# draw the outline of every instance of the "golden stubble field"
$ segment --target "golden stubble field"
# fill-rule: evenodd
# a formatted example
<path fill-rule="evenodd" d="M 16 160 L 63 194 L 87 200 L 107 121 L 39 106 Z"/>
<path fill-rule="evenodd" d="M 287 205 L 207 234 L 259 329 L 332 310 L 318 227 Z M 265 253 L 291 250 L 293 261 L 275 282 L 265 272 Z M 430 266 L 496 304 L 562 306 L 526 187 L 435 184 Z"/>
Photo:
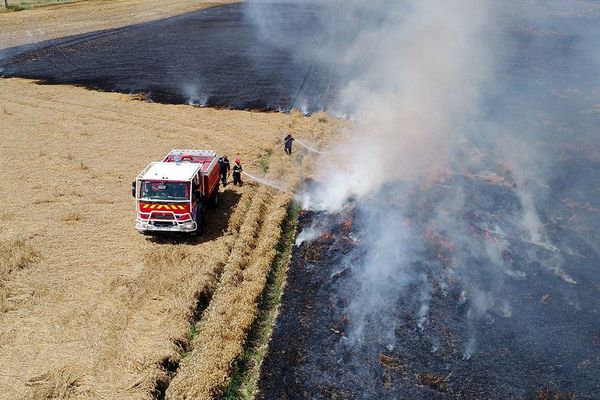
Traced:
<path fill-rule="evenodd" d="M 15 12 L 0 13 L 0 49 L 78 34 L 86 33 L 98 30 L 116 28 L 169 17 L 204 8 L 235 2 L 235 0 L 178 0 L 174 1 L 154 0 L 81 0 L 76 3 L 58 4 Z M 20 4 L 20 1 L 9 0 L 9 4 Z M 26 0 L 24 5 L 28 6 L 35 1 Z"/>
<path fill-rule="evenodd" d="M 314 164 L 311 155 L 299 150 L 290 159 L 279 146 L 287 129 L 319 146 L 336 135 L 342 123 L 323 114 L 306 117 L 301 114 L 256 113 L 145 103 L 120 94 L 100 93 L 76 87 L 41 85 L 26 80 L 0 79 L 0 244 L 0 398 L 25 398 L 152 398 L 169 385 L 166 398 L 209 398 L 220 393 L 252 323 L 291 195 L 248 182 L 242 188 L 226 186 L 219 209 L 210 212 L 206 231 L 199 239 L 145 237 L 134 229 L 135 210 L 129 183 L 148 162 L 159 159 L 171 148 L 206 148 L 243 159 L 247 171 L 294 186 Z M 191 330 L 198 304 L 205 309 L 198 324 Z M 174 380 L 165 370 L 181 363 Z"/>
<path fill-rule="evenodd" d="M 217 397 L 225 386 L 235 360 L 241 354 L 280 236 L 280 227 L 292 195 L 249 183 L 242 188 L 226 187 L 219 208 L 209 213 L 206 233 L 198 239 L 144 237 L 134 230 L 135 211 L 129 188 L 131 180 L 149 161 L 158 160 L 172 147 L 208 148 L 243 160 L 246 170 L 292 187 L 309 173 L 315 159 L 300 150 L 291 158 L 284 155 L 280 147 L 283 135 L 288 129 L 319 147 L 338 134 L 344 123 L 323 115 L 253 113 L 145 103 L 124 95 L 95 92 L 76 87 L 39 85 L 27 80 L 9 79 L 0 81 L 0 253 L 0 399 L 97 398 L 144 399 L 162 397 L 174 399 Z M 173 3 L 156 0 L 90 0 L 75 3 L 0 14 L 0 49 L 28 43 L 152 20 L 229 2 L 225 0 L 181 0 Z"/>

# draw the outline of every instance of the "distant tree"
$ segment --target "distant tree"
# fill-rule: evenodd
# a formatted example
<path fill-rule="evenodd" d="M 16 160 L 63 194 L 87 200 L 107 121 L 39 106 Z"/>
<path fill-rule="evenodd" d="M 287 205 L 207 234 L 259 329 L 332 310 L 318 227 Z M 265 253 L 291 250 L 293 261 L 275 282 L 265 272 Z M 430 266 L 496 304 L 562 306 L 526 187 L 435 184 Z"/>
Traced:
<path fill-rule="evenodd" d="M 8 0 L 4 0 L 4 6 L 7 10 L 8 6 Z"/>

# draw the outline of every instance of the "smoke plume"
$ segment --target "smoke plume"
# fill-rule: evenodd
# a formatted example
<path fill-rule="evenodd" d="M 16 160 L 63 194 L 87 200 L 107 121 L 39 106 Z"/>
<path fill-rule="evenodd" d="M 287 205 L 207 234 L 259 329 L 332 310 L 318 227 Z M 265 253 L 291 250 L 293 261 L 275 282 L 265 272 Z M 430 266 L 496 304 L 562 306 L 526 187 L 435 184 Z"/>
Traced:
<path fill-rule="evenodd" d="M 573 159 L 585 153 L 585 162 L 597 165 L 598 129 L 592 125 L 600 119 L 594 104 L 600 101 L 600 80 L 590 72 L 598 68 L 600 58 L 593 44 L 600 36 L 597 22 L 600 9 L 593 1 L 528 1 L 508 4 L 491 0 L 330 1 L 314 2 L 320 10 L 310 31 L 302 21 L 290 21 L 290 31 L 267 22 L 278 20 L 257 2 L 250 15 L 278 47 L 288 46 L 296 26 L 304 39 L 293 43 L 303 56 L 334 68 L 337 83 L 336 98 L 331 112 L 355 121 L 342 142 L 324 151 L 321 168 L 330 172 L 325 179 L 303 194 L 303 205 L 324 215 L 338 213 L 350 206 L 355 208 L 354 234 L 359 243 L 344 261 L 352 276 L 331 296 L 347 298 L 348 340 L 342 345 L 367 352 L 369 347 L 394 349 L 398 327 L 411 313 L 415 327 L 432 342 L 432 352 L 442 351 L 443 341 L 429 325 L 434 300 L 454 305 L 461 327 L 463 360 L 471 360 L 485 339 L 480 333 L 482 327 L 503 325 L 537 337 L 535 343 L 554 343 L 544 354 L 569 354 L 574 343 L 582 343 L 583 338 L 563 327 L 560 335 L 571 336 L 570 343 L 552 332 L 552 325 L 542 334 L 529 321 L 537 318 L 535 307 L 523 304 L 523 292 L 536 297 L 547 285 L 564 295 L 566 307 L 578 308 L 579 291 L 593 291 L 577 277 L 593 272 L 573 269 L 574 248 L 561 244 L 562 222 L 571 229 L 583 229 L 581 224 L 569 225 L 562 216 L 565 200 L 570 208 L 594 209 L 590 202 L 570 200 L 570 193 L 584 198 L 590 185 L 597 188 L 593 169 L 580 168 L 572 178 Z M 300 235 L 299 245 L 317 237 L 314 230 Z M 546 318 L 559 320 L 564 310 Z M 587 244 L 597 251 L 599 247 L 590 240 Z M 321 223 L 317 232 L 327 231 Z"/>

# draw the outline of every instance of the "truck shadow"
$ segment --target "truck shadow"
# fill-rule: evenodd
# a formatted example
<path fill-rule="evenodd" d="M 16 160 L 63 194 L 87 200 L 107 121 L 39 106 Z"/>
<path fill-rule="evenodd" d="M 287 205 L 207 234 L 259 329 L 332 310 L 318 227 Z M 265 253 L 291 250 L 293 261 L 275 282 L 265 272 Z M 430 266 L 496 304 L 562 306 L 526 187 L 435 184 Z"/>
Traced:
<path fill-rule="evenodd" d="M 157 233 L 147 236 L 147 240 L 160 244 L 196 244 L 214 240 L 223 235 L 227 230 L 229 220 L 235 209 L 241 197 L 241 193 L 231 190 L 220 191 L 220 199 L 218 208 L 207 210 L 206 218 L 202 233 L 196 236 L 182 233 L 171 233 L 167 232 L 161 233 Z"/>

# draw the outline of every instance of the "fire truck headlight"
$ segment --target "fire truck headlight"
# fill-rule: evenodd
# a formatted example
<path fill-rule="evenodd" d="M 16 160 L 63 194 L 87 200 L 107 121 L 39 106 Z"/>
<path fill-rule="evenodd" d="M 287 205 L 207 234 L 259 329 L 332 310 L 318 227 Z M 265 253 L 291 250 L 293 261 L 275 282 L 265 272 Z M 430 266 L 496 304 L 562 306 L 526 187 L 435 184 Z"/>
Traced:
<path fill-rule="evenodd" d="M 193 229 L 193 226 L 194 224 L 191 220 L 190 222 L 186 222 L 181 224 L 181 226 L 185 229 Z"/>

